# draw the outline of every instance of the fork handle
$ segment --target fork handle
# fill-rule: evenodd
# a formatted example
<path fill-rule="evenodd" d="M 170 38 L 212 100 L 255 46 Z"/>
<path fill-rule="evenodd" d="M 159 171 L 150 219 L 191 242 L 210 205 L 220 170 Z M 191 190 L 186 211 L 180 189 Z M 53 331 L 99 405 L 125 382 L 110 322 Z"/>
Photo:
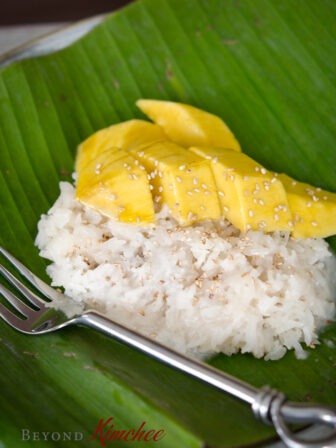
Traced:
<path fill-rule="evenodd" d="M 92 328 L 116 339 L 172 367 L 190 375 L 212 386 L 249 404 L 255 416 L 267 424 L 272 424 L 282 441 L 290 448 L 302 448 L 306 447 L 317 448 L 336 448 L 336 408 L 326 406 L 287 402 L 284 394 L 266 386 L 258 389 L 246 383 L 211 366 L 181 354 L 130 329 L 109 319 L 95 311 L 89 311 L 74 320 L 74 323 Z M 297 437 L 287 428 L 286 423 L 321 423 L 330 426 L 332 430 L 329 435 L 325 435 L 318 440 L 303 440 Z"/>

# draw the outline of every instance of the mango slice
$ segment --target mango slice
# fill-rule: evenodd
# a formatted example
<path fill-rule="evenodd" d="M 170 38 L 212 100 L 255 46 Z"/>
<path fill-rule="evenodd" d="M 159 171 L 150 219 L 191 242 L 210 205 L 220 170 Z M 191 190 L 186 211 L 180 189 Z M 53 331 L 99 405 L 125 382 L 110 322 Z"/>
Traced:
<path fill-rule="evenodd" d="M 197 146 L 209 146 L 229 148 L 239 152 L 241 151 L 240 145 L 231 131 L 221 118 L 217 116 L 192 106 L 185 104 L 167 101 L 163 101 L 146 99 L 141 99 L 135 103 L 147 116 L 161 127 L 168 138 L 174 142 L 184 147 Z"/>
<path fill-rule="evenodd" d="M 285 190 L 281 182 L 270 172 L 245 154 L 226 149 L 193 147 L 189 150 L 211 161 L 211 166 L 215 179 L 223 215 L 235 226 L 243 232 L 250 230 L 262 230 L 266 232 L 280 230 L 285 231 L 292 230 L 293 226 L 292 217 L 289 207 Z"/>
<path fill-rule="evenodd" d="M 209 219 L 219 219 L 221 215 L 220 211 L 220 207 L 213 175 L 209 165 L 208 161 L 190 152 L 186 149 L 169 141 L 154 144 L 140 150 L 133 148 L 131 151 L 134 157 L 138 158 L 148 173 L 148 177 L 150 181 L 155 203 L 159 206 L 163 203 L 167 204 L 173 215 L 181 225 L 188 225 L 194 222 Z"/>
<path fill-rule="evenodd" d="M 118 148 L 108 148 L 88 163 L 78 171 L 78 178 L 76 192 L 76 198 L 84 204 L 98 211 L 107 217 L 124 222 L 146 225 L 155 222 L 155 215 L 153 202 L 146 171 L 137 164 L 138 162 L 128 153 Z"/>
<path fill-rule="evenodd" d="M 79 171 L 98 156 L 101 152 L 110 147 L 117 147 L 125 149 L 130 149 L 134 147 L 140 148 L 166 138 L 162 130 L 159 126 L 143 120 L 134 119 L 113 125 L 107 128 L 101 130 L 95 133 L 83 142 L 78 148 L 76 162 L 76 170 Z"/>
<path fill-rule="evenodd" d="M 293 238 L 300 239 L 314 237 L 319 237 L 324 238 L 336 234 L 336 194 L 312 186 L 308 184 L 299 182 L 284 174 L 280 174 L 278 177 L 285 187 L 287 194 L 289 205 L 293 215 L 294 228 L 293 229 Z"/>

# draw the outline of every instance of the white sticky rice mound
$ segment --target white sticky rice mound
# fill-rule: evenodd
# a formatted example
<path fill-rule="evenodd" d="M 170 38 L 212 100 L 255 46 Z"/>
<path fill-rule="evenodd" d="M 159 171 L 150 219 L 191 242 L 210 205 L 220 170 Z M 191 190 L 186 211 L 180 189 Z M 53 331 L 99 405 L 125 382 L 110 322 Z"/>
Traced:
<path fill-rule="evenodd" d="M 304 357 L 305 353 L 302 342 L 311 347 L 318 342 L 317 331 L 334 317 L 335 309 L 335 259 L 323 239 L 294 240 L 286 233 L 264 234 L 260 231 L 252 231 L 242 234 L 226 221 L 206 221 L 190 227 L 179 227 L 166 209 L 159 213 L 157 226 L 146 228 L 113 221 L 82 205 L 74 199 L 75 188 L 69 183 L 61 182 L 61 195 L 47 214 L 41 217 L 36 243 L 42 256 L 52 261 L 47 270 L 54 286 L 64 287 L 66 295 L 85 309 L 93 308 L 121 323 L 171 347 L 194 356 L 203 357 L 222 352 L 229 355 L 239 352 L 248 352 L 259 358 L 280 359 L 288 349 L 294 349 L 299 357 Z"/>

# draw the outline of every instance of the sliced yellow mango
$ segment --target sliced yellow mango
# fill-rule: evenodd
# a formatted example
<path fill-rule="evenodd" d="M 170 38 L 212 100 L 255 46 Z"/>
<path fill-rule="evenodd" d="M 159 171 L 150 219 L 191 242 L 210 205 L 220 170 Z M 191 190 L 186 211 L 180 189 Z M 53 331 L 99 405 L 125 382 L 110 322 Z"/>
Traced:
<path fill-rule="evenodd" d="M 289 207 L 285 190 L 281 182 L 270 172 L 245 154 L 236 152 L 232 150 L 217 148 L 193 147 L 189 150 L 211 161 L 211 166 L 214 176 L 223 214 L 235 227 L 244 232 L 250 229 L 268 232 L 279 230 L 286 231 L 291 230 L 293 226 L 291 213 Z"/>
<path fill-rule="evenodd" d="M 77 153 L 76 164 L 76 170 L 79 171 L 98 156 L 101 152 L 110 147 L 118 147 L 124 149 L 130 149 L 134 147 L 140 148 L 166 138 L 161 128 L 155 124 L 142 120 L 134 119 L 113 125 L 107 128 L 101 130 L 95 133 L 79 145 Z"/>
<path fill-rule="evenodd" d="M 146 225 L 155 222 L 155 215 L 153 202 L 149 184 L 146 172 L 130 154 L 118 148 L 109 148 L 102 152 L 94 159 L 90 161 L 82 168 L 77 172 L 78 176 L 76 191 L 76 198 L 84 204 L 98 211 L 104 215 L 123 222 Z"/>
<path fill-rule="evenodd" d="M 167 101 L 163 101 L 146 99 L 141 99 L 136 102 L 137 105 L 147 116 L 161 127 L 168 138 L 174 142 L 185 147 L 196 146 L 209 146 L 229 148 L 239 152 L 241 151 L 240 145 L 231 131 L 221 118 L 217 116 L 192 106 L 185 104 Z"/>
<path fill-rule="evenodd" d="M 209 219 L 220 219 L 220 207 L 213 175 L 209 165 L 208 161 L 190 152 L 186 149 L 169 141 L 154 144 L 140 150 L 133 148 L 131 151 L 133 155 L 139 159 L 141 164 L 145 167 L 153 189 L 154 202 L 160 206 L 163 203 L 167 204 L 173 215 L 181 225 L 188 225 L 194 222 Z"/>
<path fill-rule="evenodd" d="M 323 238 L 336 234 L 336 194 L 312 186 L 308 184 L 299 182 L 284 174 L 280 174 L 278 177 L 285 187 L 287 194 L 289 205 L 293 214 L 294 227 L 293 230 L 293 237 L 298 239 L 314 237 L 319 237 Z"/>

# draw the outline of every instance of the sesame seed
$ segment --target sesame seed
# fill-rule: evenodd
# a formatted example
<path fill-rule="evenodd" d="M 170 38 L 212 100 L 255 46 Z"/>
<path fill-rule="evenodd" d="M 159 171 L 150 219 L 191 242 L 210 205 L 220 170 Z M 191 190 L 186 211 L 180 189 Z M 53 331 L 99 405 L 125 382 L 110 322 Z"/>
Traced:
<path fill-rule="evenodd" d="M 205 193 L 204 194 L 208 195 L 212 193 L 208 190 L 207 190 L 203 192 Z"/>
<path fill-rule="evenodd" d="M 152 178 L 151 174 L 147 174 L 148 181 L 149 180 L 153 179 Z"/>
<path fill-rule="evenodd" d="M 254 215 L 253 210 L 249 210 L 248 213 L 249 217 L 253 217 Z"/>
<path fill-rule="evenodd" d="M 134 163 L 137 167 L 139 164 L 139 160 L 136 159 L 134 162 Z"/>
<path fill-rule="evenodd" d="M 208 188 L 206 184 L 202 183 L 201 185 L 203 189 L 207 189 Z"/>
<path fill-rule="evenodd" d="M 171 192 L 173 189 L 173 185 L 170 184 L 168 187 L 168 188 Z"/>
<path fill-rule="evenodd" d="M 312 226 L 316 227 L 318 225 L 317 222 L 313 221 L 311 223 Z"/>
<path fill-rule="evenodd" d="M 275 183 L 277 181 L 276 177 L 273 177 L 270 182 L 273 183 Z"/>
<path fill-rule="evenodd" d="M 181 170 L 181 171 L 185 169 L 186 167 L 186 165 L 181 165 L 180 167 L 179 165 L 179 170 Z"/>
<path fill-rule="evenodd" d="M 193 179 L 193 184 L 196 185 L 198 184 L 198 180 L 195 176 Z"/>
<path fill-rule="evenodd" d="M 112 194 L 109 194 L 108 198 L 113 201 L 114 201 L 118 198 L 117 197 L 115 194 L 111 193 Z"/>
<path fill-rule="evenodd" d="M 258 199 L 257 198 L 253 198 L 253 202 L 256 204 L 258 204 Z"/>
<path fill-rule="evenodd" d="M 157 160 L 154 161 L 154 165 L 156 168 L 159 164 L 159 161 Z"/>
<path fill-rule="evenodd" d="M 288 221 L 288 223 L 289 227 L 293 227 L 293 225 L 294 225 L 292 221 Z"/>
<path fill-rule="evenodd" d="M 250 224 L 247 224 L 246 227 L 247 230 L 251 230 L 251 228 L 252 228 Z"/>
<path fill-rule="evenodd" d="M 142 219 L 138 216 L 137 215 L 136 221 L 139 223 L 141 220 Z"/>
<path fill-rule="evenodd" d="M 224 197 L 225 195 L 222 191 L 218 191 L 218 195 Z"/>
<path fill-rule="evenodd" d="M 243 175 L 243 180 L 246 181 L 249 179 L 249 176 L 245 175 L 244 177 Z"/>
<path fill-rule="evenodd" d="M 158 175 L 161 179 L 163 175 L 164 174 L 160 171 L 158 171 Z"/>
<path fill-rule="evenodd" d="M 212 160 L 213 163 L 217 163 L 218 161 L 218 157 L 213 157 Z"/>
<path fill-rule="evenodd" d="M 121 212 L 125 210 L 125 207 L 123 206 L 119 206 L 118 209 L 119 212 Z"/>
<path fill-rule="evenodd" d="M 100 163 L 98 163 L 95 168 L 95 172 L 96 174 L 100 174 L 102 172 L 100 171 L 102 164 Z"/>
<path fill-rule="evenodd" d="M 231 167 L 226 170 L 228 171 L 231 172 L 229 171 L 234 171 L 234 168 Z"/>
<path fill-rule="evenodd" d="M 200 193 L 200 190 L 197 188 L 195 188 L 194 191 L 196 193 Z"/>
<path fill-rule="evenodd" d="M 182 183 L 182 178 L 178 176 L 176 176 L 176 180 L 180 183 Z"/>
<path fill-rule="evenodd" d="M 192 194 L 193 196 L 193 192 L 191 191 L 187 191 L 187 194 L 191 196 Z"/>
<path fill-rule="evenodd" d="M 260 169 L 260 170 L 262 174 L 266 174 L 267 172 L 267 171 L 264 167 Z"/>
<path fill-rule="evenodd" d="M 312 198 L 314 202 L 316 202 L 320 199 L 314 195 L 313 194 Z"/>
<path fill-rule="evenodd" d="M 279 216 L 280 215 L 276 214 L 274 216 L 274 221 L 279 221 Z"/>
<path fill-rule="evenodd" d="M 158 189 L 159 192 L 161 193 L 163 191 L 163 187 L 161 185 Z"/>
<path fill-rule="evenodd" d="M 149 185 L 149 189 L 152 191 L 154 189 L 153 185 Z"/>
<path fill-rule="evenodd" d="M 308 201 L 310 202 L 307 202 L 307 207 L 311 207 L 312 206 L 312 202 Z"/>
<path fill-rule="evenodd" d="M 292 182 L 293 187 L 294 186 L 298 185 L 297 184 L 297 183 L 294 179 Z"/>
<path fill-rule="evenodd" d="M 210 160 L 213 158 L 209 155 L 208 155 L 204 157 L 206 158 L 204 159 Z"/>
<path fill-rule="evenodd" d="M 145 170 L 145 167 L 142 165 L 141 165 L 138 167 L 142 170 Z"/>
<path fill-rule="evenodd" d="M 260 169 L 257 165 L 255 168 L 256 173 L 257 172 L 261 170 Z"/>
<path fill-rule="evenodd" d="M 130 174 L 128 175 L 131 180 L 133 180 L 133 176 L 134 175 Z"/>
<path fill-rule="evenodd" d="M 223 209 L 225 212 L 228 212 L 229 210 L 230 209 L 226 206 L 224 206 Z"/>
<path fill-rule="evenodd" d="M 328 198 L 325 194 L 325 197 L 324 195 L 322 199 L 326 201 L 327 199 L 328 201 Z"/>
<path fill-rule="evenodd" d="M 255 185 L 255 190 L 260 190 L 260 186 L 257 182 Z"/>
<path fill-rule="evenodd" d="M 155 196 L 154 199 L 155 202 L 158 203 L 162 200 L 162 197 L 160 196 Z"/>
<path fill-rule="evenodd" d="M 261 199 L 259 199 L 259 204 L 263 206 L 265 205 L 265 202 Z"/>
<path fill-rule="evenodd" d="M 227 180 L 227 172 L 225 171 L 224 170 L 223 175 L 224 179 Z"/>
<path fill-rule="evenodd" d="M 256 189 L 252 192 L 254 194 L 252 195 L 256 195 L 259 194 L 259 190 L 257 189 Z"/>
<path fill-rule="evenodd" d="M 201 205 L 200 208 L 203 212 L 206 208 L 204 205 Z"/>
<path fill-rule="evenodd" d="M 139 157 L 143 157 L 144 155 L 144 151 L 139 152 L 137 153 Z"/>
<path fill-rule="evenodd" d="M 316 190 L 317 192 L 321 192 L 322 191 L 320 187 L 317 187 Z"/>
<path fill-rule="evenodd" d="M 269 191 L 270 190 L 270 186 L 269 185 L 265 185 L 264 187 L 266 191 Z"/>
<path fill-rule="evenodd" d="M 132 175 L 134 180 L 138 180 L 138 176 L 134 173 Z"/>
<path fill-rule="evenodd" d="M 249 196 L 250 193 L 249 190 L 244 190 L 244 196 Z"/>
<path fill-rule="evenodd" d="M 193 213 L 191 212 L 189 212 L 187 216 L 188 220 L 192 220 L 193 216 Z"/>
<path fill-rule="evenodd" d="M 230 175 L 230 180 L 233 181 L 235 180 L 235 176 L 234 175 Z"/>
<path fill-rule="evenodd" d="M 275 172 L 273 173 L 275 177 L 278 177 L 279 173 Z"/>

